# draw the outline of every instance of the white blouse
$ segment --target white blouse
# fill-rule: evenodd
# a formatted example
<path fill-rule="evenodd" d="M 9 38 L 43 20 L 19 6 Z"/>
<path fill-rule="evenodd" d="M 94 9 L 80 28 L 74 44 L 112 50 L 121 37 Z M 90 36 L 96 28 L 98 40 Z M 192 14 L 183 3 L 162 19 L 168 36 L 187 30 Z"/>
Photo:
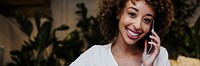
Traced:
<path fill-rule="evenodd" d="M 90 48 L 82 54 L 73 62 L 68 66 L 118 66 L 118 65 L 112 54 L 111 49 L 111 42 L 110 44 L 104 45 L 95 45 Z M 160 52 L 156 59 L 154 63 L 154 66 L 170 66 L 170 64 L 168 58 L 168 54 L 167 50 L 163 47 L 161 47 L 160 50 Z"/>

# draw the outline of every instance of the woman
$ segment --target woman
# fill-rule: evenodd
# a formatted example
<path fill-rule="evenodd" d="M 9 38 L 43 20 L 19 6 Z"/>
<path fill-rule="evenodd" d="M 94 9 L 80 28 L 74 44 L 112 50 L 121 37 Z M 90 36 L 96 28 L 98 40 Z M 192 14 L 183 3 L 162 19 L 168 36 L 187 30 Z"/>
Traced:
<path fill-rule="evenodd" d="M 171 3 L 170 0 L 134 0 L 100 0 L 99 3 L 100 12 L 99 13 L 99 20 L 101 23 L 101 29 L 102 33 L 110 43 L 106 45 L 97 45 L 93 46 L 85 52 L 73 62 L 72 62 L 70 66 L 170 66 L 170 63 L 169 63 L 167 50 L 164 47 L 160 46 L 161 41 L 159 36 L 161 36 L 170 24 L 172 20 L 173 16 L 173 8 Z M 147 44 L 152 45 L 152 49 L 148 50 L 147 49 Z M 155 22 L 154 29 L 150 29 L 152 28 L 153 22 Z M 149 37 L 152 41 L 146 41 Z"/>

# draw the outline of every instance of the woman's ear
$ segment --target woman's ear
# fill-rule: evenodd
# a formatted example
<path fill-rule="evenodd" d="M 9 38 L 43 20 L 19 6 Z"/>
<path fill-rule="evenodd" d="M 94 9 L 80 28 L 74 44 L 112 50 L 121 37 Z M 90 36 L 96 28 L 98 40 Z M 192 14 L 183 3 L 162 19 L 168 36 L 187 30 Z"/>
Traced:
<path fill-rule="evenodd" d="M 120 19 L 121 16 L 119 12 L 116 16 L 117 19 Z"/>
<path fill-rule="evenodd" d="M 118 11 L 116 17 L 118 19 L 120 19 L 123 12 L 122 11 Z"/>

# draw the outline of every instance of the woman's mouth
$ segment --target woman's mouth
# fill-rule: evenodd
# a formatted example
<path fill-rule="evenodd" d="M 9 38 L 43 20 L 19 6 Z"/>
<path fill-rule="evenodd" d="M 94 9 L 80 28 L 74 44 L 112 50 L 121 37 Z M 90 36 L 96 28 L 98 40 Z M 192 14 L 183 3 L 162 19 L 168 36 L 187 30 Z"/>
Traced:
<path fill-rule="evenodd" d="M 140 34 L 141 33 L 128 29 L 126 29 L 126 30 L 128 37 L 129 38 L 133 40 L 138 39 Z"/>

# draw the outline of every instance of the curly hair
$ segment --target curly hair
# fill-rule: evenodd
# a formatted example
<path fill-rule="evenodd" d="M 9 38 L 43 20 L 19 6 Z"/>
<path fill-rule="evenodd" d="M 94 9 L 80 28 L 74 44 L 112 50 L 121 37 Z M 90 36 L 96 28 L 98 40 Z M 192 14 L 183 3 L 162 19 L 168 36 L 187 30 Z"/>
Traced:
<path fill-rule="evenodd" d="M 117 35 L 119 31 L 118 27 L 119 21 L 116 17 L 123 9 L 128 1 L 129 0 L 101 0 L 99 1 L 98 2 L 99 8 L 98 19 L 100 23 L 100 30 L 104 36 L 107 41 L 108 39 L 108 42 L 112 42 Z M 155 15 L 154 19 L 155 23 L 154 25 L 155 25 L 154 29 L 158 34 L 158 35 L 162 37 L 163 36 L 170 25 L 174 18 L 174 9 L 172 4 L 170 0 L 146 0 L 144 1 L 154 9 Z"/>

